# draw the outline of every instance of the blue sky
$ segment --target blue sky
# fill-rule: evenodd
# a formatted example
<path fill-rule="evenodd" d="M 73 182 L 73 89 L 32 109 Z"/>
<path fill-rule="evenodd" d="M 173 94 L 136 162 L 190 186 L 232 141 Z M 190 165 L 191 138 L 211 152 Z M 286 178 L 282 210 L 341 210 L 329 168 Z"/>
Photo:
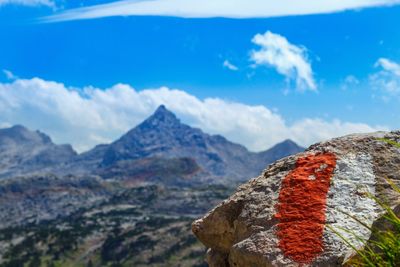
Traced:
<path fill-rule="evenodd" d="M 165 103 L 186 122 L 212 133 L 219 133 L 254 150 L 261 150 L 287 137 L 305 145 L 338 135 L 352 132 L 400 128 L 400 32 L 395 25 L 400 25 L 400 6 L 397 1 L 347 1 L 349 6 L 300 5 L 296 9 L 301 15 L 286 7 L 275 4 L 265 12 L 257 13 L 257 8 L 247 10 L 225 7 L 224 0 L 219 0 L 226 11 L 216 11 L 205 3 L 200 13 L 184 6 L 176 12 L 173 5 L 181 0 L 127 1 L 109 6 L 98 5 L 106 1 L 85 1 L 85 9 L 75 9 L 84 6 L 80 1 L 54 2 L 47 0 L 0 0 L 0 70 L 6 70 L 0 81 L 0 109 L 9 110 L 0 116 L 0 127 L 20 123 L 50 133 L 56 142 L 70 142 L 81 151 L 101 142 L 109 142 L 142 120 L 160 103 Z M 39 101 L 36 97 L 43 95 L 42 87 L 63 86 L 61 92 L 81 98 L 84 103 L 98 108 L 86 112 L 94 115 L 87 120 L 98 123 L 92 127 L 84 127 L 63 113 L 68 112 L 78 116 L 86 111 L 58 101 L 57 89 L 47 91 L 49 96 Z M 137 102 L 127 103 L 124 107 L 104 101 L 95 103 L 95 95 L 100 91 L 118 95 L 118 84 L 128 86 L 133 93 L 150 92 L 152 96 L 141 97 L 138 101 L 147 102 L 147 106 L 135 109 Z M 219 122 L 213 122 L 203 110 L 211 108 L 206 100 L 219 100 L 224 105 L 230 105 L 226 112 L 231 110 L 231 116 L 221 113 Z M 175 89 L 199 102 L 198 110 L 184 108 L 171 89 Z M 243 115 L 243 122 L 235 121 L 235 111 Z M 104 119 L 103 112 L 115 114 L 108 120 Z M 28 100 L 26 90 L 35 95 Z M 250 0 L 250 4 L 257 4 L 259 0 Z M 112 126 L 116 119 L 119 125 Z"/>

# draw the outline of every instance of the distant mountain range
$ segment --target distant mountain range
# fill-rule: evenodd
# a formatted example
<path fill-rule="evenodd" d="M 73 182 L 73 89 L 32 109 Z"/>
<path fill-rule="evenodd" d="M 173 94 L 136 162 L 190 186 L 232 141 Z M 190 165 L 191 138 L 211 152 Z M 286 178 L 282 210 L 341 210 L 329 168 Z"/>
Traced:
<path fill-rule="evenodd" d="M 210 135 L 184 124 L 170 111 L 165 106 L 161 106 L 149 118 L 114 142 L 107 145 L 100 145 L 85 153 L 77 154 L 70 145 L 55 145 L 47 135 L 38 131 L 31 131 L 22 126 L 16 126 L 6 129 L 0 129 L 0 178 L 7 178 L 20 175 L 52 173 L 59 175 L 95 175 L 108 179 L 128 179 L 148 182 L 155 181 L 162 181 L 164 176 L 170 176 L 167 182 L 178 182 L 182 180 L 196 182 L 202 182 L 206 181 L 215 182 L 243 181 L 257 175 L 269 164 L 281 158 L 305 150 L 289 139 L 278 144 L 266 151 L 258 153 L 250 152 L 243 146 L 231 142 L 219 135 Z"/>
<path fill-rule="evenodd" d="M 55 145 L 48 135 L 38 131 L 31 131 L 22 126 L 0 129 L 0 266 L 160 266 L 195 266 L 200 267 L 207 266 L 203 261 L 204 248 L 191 233 L 190 223 L 231 194 L 239 182 L 258 176 L 270 162 L 304 150 L 289 139 L 263 152 L 255 153 L 218 135 L 208 135 L 200 130 L 181 123 L 175 115 L 161 105 L 152 116 L 111 144 L 98 145 L 91 150 L 81 154 L 76 153 L 70 145 Z"/>

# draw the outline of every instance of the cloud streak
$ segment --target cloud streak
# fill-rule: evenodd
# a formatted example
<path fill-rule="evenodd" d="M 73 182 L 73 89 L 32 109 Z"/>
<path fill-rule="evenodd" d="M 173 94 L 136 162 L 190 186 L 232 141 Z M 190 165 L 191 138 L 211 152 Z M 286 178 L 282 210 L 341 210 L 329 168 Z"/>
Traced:
<path fill-rule="evenodd" d="M 18 77 L 14 75 L 11 71 L 4 69 L 3 68 L 3 72 L 7 79 L 9 80 L 13 80 L 18 79 Z"/>
<path fill-rule="evenodd" d="M 306 48 L 294 45 L 288 42 L 286 38 L 278 34 L 268 31 L 264 34 L 258 34 L 253 38 L 252 42 L 261 48 L 258 50 L 253 50 L 251 54 L 250 59 L 254 62 L 256 66 L 264 65 L 274 67 L 278 72 L 286 77 L 289 82 L 292 79 L 296 81 L 296 88 L 300 90 L 309 89 L 315 91 L 317 87 L 314 80 L 311 65 L 307 57 Z"/>
<path fill-rule="evenodd" d="M 18 5 L 34 7 L 41 6 L 46 6 L 54 8 L 55 6 L 55 2 L 51 0 L 0 0 L 0 7 L 4 5 Z"/>
<path fill-rule="evenodd" d="M 304 146 L 333 137 L 356 132 L 370 132 L 387 128 L 379 126 L 372 127 L 366 124 L 360 123 L 343 122 L 338 120 L 328 121 L 316 118 L 304 118 L 289 125 L 280 114 L 262 105 L 256 106 L 214 98 L 200 99 L 182 90 L 172 89 L 165 87 L 138 91 L 126 84 L 118 84 L 110 88 L 104 89 L 91 87 L 79 88 L 70 88 L 60 83 L 35 78 L 31 79 L 19 79 L 5 83 L 0 83 L 0 125 L 22 124 L 32 129 L 39 129 L 49 134 L 58 143 L 70 143 L 79 151 L 87 150 L 100 143 L 107 143 L 113 141 L 151 115 L 159 105 L 164 104 L 186 123 L 194 127 L 200 128 L 207 133 L 224 135 L 230 140 L 244 145 L 254 151 L 264 150 L 277 143 L 289 138 Z"/>
<path fill-rule="evenodd" d="M 232 64 L 229 60 L 225 60 L 223 63 L 223 67 L 232 71 L 238 71 L 239 69 L 236 65 Z"/>
<path fill-rule="evenodd" d="M 116 16 L 169 16 L 187 18 L 211 18 L 215 17 L 236 18 L 262 18 L 299 15 L 306 15 L 337 12 L 347 10 L 387 5 L 398 4 L 400 0 L 327 0 L 323 1 L 319 0 L 298 1 L 288 0 L 205 0 L 201 1 L 197 0 L 126 0 L 69 10 L 46 18 L 42 21 L 54 22 L 74 20 L 91 19 Z"/>
<path fill-rule="evenodd" d="M 375 67 L 381 67 L 386 71 L 396 76 L 399 76 L 400 78 L 400 64 L 397 63 L 386 58 L 381 58 L 376 62 Z"/>

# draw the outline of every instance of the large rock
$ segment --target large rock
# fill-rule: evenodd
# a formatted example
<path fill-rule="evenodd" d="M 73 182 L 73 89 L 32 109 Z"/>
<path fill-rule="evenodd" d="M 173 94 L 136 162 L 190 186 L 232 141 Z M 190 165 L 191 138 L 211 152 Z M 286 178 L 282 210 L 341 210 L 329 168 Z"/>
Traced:
<path fill-rule="evenodd" d="M 358 247 L 363 246 L 353 234 L 368 240 L 372 233 L 352 218 L 352 215 L 370 226 L 374 225 L 383 214 L 383 210 L 367 194 L 371 194 L 382 200 L 388 201 L 393 207 L 399 204 L 400 200 L 386 180 L 388 178 L 400 185 L 400 148 L 383 141 L 379 138 L 386 138 L 400 143 L 400 131 L 388 133 L 360 134 L 347 136 L 314 145 L 302 153 L 282 159 L 273 164 L 260 176 L 239 187 L 234 194 L 202 218 L 193 223 L 192 230 L 201 242 L 209 248 L 207 259 L 210 266 L 262 267 L 267 266 L 340 266 L 356 252 L 339 237 L 335 231 L 340 233 Z"/>

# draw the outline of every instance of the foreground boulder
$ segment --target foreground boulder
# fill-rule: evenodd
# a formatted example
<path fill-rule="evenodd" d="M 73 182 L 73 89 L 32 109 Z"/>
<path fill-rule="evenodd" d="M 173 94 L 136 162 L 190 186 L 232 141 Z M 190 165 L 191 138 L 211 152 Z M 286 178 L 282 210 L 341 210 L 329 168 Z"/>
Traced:
<path fill-rule="evenodd" d="M 357 247 L 363 247 L 358 238 L 369 239 L 371 235 L 370 231 L 351 217 L 357 218 L 369 226 L 375 225 L 384 212 L 368 194 L 373 195 L 394 207 L 400 203 L 400 199 L 386 180 L 390 179 L 396 184 L 400 185 L 400 148 L 388 143 L 388 139 L 400 143 L 400 130 L 399 132 L 350 135 L 314 145 L 304 152 L 278 161 L 270 166 L 262 175 L 239 187 L 233 195 L 211 211 L 205 217 L 194 222 L 192 226 L 193 232 L 204 245 L 208 247 L 207 260 L 211 267 L 231 266 L 242 267 L 291 266 L 340 266 L 356 253 L 337 233 L 339 233 Z"/>

